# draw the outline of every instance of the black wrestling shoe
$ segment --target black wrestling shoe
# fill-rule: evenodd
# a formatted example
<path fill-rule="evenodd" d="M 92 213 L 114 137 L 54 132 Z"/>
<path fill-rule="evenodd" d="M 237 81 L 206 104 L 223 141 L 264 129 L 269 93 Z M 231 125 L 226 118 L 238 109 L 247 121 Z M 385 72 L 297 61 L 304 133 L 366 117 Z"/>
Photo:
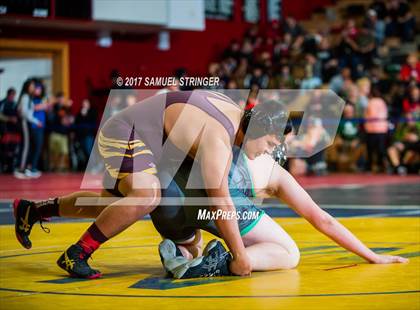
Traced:
<path fill-rule="evenodd" d="M 86 253 L 80 245 L 74 244 L 63 253 L 57 261 L 57 265 L 69 273 L 71 277 L 94 279 L 101 277 L 102 275 L 100 271 L 92 269 L 87 262 L 91 254 Z"/>
<path fill-rule="evenodd" d="M 232 260 L 232 257 L 230 253 L 226 251 L 226 250 L 220 241 L 214 239 L 208 243 L 206 247 L 203 252 L 203 256 L 194 259 L 173 269 L 172 272 L 174 277 L 179 279 L 183 279 L 203 277 L 228 276 L 232 275 L 229 269 L 229 265 Z"/>
<path fill-rule="evenodd" d="M 15 220 L 15 233 L 17 238 L 21 245 L 27 249 L 31 249 L 32 244 L 29 238 L 30 233 L 33 226 L 37 221 L 40 221 L 41 227 L 45 232 L 49 233 L 49 229 L 42 225 L 42 220 L 44 220 L 39 213 L 33 201 L 15 199 L 13 203 L 14 214 Z"/>
<path fill-rule="evenodd" d="M 180 250 L 172 240 L 168 239 L 164 239 L 159 245 L 159 253 L 162 264 L 164 268 L 168 275 L 172 277 L 173 275 L 172 271 L 177 267 L 184 264 L 188 262 L 188 259 L 185 258 Z"/>

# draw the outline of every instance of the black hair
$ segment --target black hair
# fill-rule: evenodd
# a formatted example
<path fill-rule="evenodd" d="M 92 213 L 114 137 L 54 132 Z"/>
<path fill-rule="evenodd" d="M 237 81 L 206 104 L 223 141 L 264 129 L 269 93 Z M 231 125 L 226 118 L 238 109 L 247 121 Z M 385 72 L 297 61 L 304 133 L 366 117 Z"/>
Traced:
<path fill-rule="evenodd" d="M 284 104 L 274 100 L 268 100 L 257 105 L 253 108 L 245 111 L 242 119 L 241 126 L 242 131 L 249 139 L 256 139 L 266 135 L 276 135 L 280 141 L 283 141 L 285 135 L 292 131 L 292 123 L 289 118 L 289 114 Z"/>
<path fill-rule="evenodd" d="M 13 93 L 14 94 L 16 94 L 16 92 L 15 88 L 12 87 L 8 89 L 7 92 L 7 96 L 9 96 Z"/>
<path fill-rule="evenodd" d="M 19 95 L 18 101 L 17 101 L 19 106 L 22 99 L 22 98 L 25 94 L 29 95 L 31 98 L 32 94 L 29 94 L 29 88 L 31 84 L 35 84 L 35 80 L 32 78 L 30 78 L 26 80 L 22 86 L 21 91 Z"/>
<path fill-rule="evenodd" d="M 41 98 L 44 98 L 46 94 L 46 88 L 44 84 L 41 79 L 34 79 L 35 85 L 35 87 L 39 87 L 41 88 L 41 92 L 38 96 Z"/>

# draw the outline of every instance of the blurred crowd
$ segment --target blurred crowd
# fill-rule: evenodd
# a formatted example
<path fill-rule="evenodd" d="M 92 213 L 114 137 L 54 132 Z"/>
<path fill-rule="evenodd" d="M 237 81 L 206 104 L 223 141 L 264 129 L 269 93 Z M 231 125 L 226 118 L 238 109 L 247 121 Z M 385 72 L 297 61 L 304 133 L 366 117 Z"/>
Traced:
<path fill-rule="evenodd" d="M 415 42 L 416 20 L 406 0 L 377 0 L 366 5 L 366 15 L 346 16 L 340 25 L 323 26 L 319 29 L 308 31 L 291 17 L 286 17 L 283 23 L 274 22 L 265 29 L 254 26 L 241 39 L 233 40 L 220 57 L 219 61 L 209 64 L 208 76 L 219 77 L 222 82 L 219 88 L 234 89 L 252 89 L 248 105 L 258 104 L 258 89 L 331 89 L 346 101 L 342 118 L 333 145 L 327 149 L 307 159 L 289 159 L 288 168 L 294 175 L 307 174 L 323 175 L 329 171 L 370 171 L 403 174 L 419 172 L 420 150 L 419 140 L 420 128 L 420 63 L 418 59 L 418 47 Z M 299 141 L 300 147 L 309 149 L 314 147 L 327 138 L 323 129 L 322 119 L 315 119 L 309 133 Z M 403 44 L 414 46 L 414 50 L 403 56 L 392 57 L 392 48 L 396 43 L 398 48 Z"/>
<path fill-rule="evenodd" d="M 341 25 L 323 26 L 315 31 L 306 29 L 291 17 L 285 18 L 284 22 L 273 22 L 263 29 L 253 25 L 242 37 L 232 41 L 216 61 L 209 64 L 207 76 L 220 78 L 219 89 L 251 89 L 246 104 L 248 109 L 259 103 L 258 90 L 263 89 L 331 89 L 345 100 L 345 106 L 333 145 L 311 157 L 303 159 L 293 158 L 287 162 L 287 168 L 294 175 L 310 174 L 321 175 L 331 172 L 345 172 L 368 171 L 400 174 L 419 173 L 420 161 L 419 137 L 420 133 L 420 64 L 415 39 L 417 23 L 409 5 L 406 0 L 375 0 L 366 6 L 365 16 L 347 16 Z M 56 171 L 81 170 L 85 168 L 93 147 L 98 123 L 98 112 L 91 105 L 88 99 L 82 101 L 80 110 L 72 113 L 72 101 L 59 92 L 48 99 L 42 80 L 28 79 L 18 95 L 15 89 L 9 89 L 6 98 L 0 102 L 0 171 L 12 173 L 19 178 L 38 178 L 42 171 Z M 328 140 L 322 118 L 315 118 L 310 121 L 306 135 L 293 142 L 294 147 L 309 150 Z M 138 101 L 136 93 L 110 97 L 104 117 L 108 118 L 125 107 Z M 397 45 L 410 44 L 415 46 L 413 51 L 398 57 L 392 57 L 392 50 L 397 40 Z M 175 74 L 178 78 L 187 75 L 187 71 L 180 69 Z M 158 92 L 177 90 L 177 85 Z M 119 75 L 117 71 L 110 75 L 114 81 Z M 316 110 L 316 101 L 308 108 Z"/>

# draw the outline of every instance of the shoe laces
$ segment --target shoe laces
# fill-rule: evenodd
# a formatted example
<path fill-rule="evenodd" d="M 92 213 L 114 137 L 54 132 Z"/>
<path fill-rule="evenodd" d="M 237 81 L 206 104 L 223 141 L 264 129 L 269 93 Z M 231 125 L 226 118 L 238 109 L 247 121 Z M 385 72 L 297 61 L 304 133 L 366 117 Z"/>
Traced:
<path fill-rule="evenodd" d="M 37 213 L 39 217 L 39 222 L 41 227 L 44 232 L 49 234 L 50 233 L 50 229 L 49 228 L 44 226 L 44 222 L 49 222 L 50 220 L 50 218 L 44 217 L 42 217 L 38 209 L 34 206 L 33 206 Z"/>
<path fill-rule="evenodd" d="M 46 218 L 42 218 L 41 216 L 40 221 L 40 225 L 42 229 L 44 232 L 49 234 L 50 233 L 50 229 L 49 228 L 44 226 L 43 224 L 43 220 L 44 221 L 48 222 L 49 220 Z"/>

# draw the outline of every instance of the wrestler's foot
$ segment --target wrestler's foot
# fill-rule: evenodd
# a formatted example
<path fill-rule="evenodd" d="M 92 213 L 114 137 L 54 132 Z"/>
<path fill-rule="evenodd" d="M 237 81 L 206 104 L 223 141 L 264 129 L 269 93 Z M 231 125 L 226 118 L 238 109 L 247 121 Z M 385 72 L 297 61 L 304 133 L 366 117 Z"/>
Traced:
<path fill-rule="evenodd" d="M 229 269 L 229 265 L 232 260 L 232 257 L 230 253 L 226 251 L 226 250 L 220 241 L 214 239 L 208 243 L 206 247 L 203 252 L 203 256 L 194 259 L 173 269 L 171 271 L 175 278 L 182 279 L 202 277 L 225 276 L 233 275 L 232 274 Z"/>
<path fill-rule="evenodd" d="M 159 245 L 159 253 L 162 264 L 165 270 L 169 276 L 173 276 L 172 270 L 179 266 L 189 261 L 185 258 L 180 250 L 172 240 L 168 239 L 164 239 Z"/>
<path fill-rule="evenodd" d="M 49 232 L 49 229 L 43 226 L 42 223 L 43 218 L 42 218 L 33 201 L 25 200 L 15 199 L 13 203 L 14 214 L 15 220 L 15 233 L 18 240 L 22 246 L 28 249 L 32 248 L 32 244 L 29 238 L 33 225 L 38 221 L 40 221 L 41 227 L 45 232 Z"/>
<path fill-rule="evenodd" d="M 57 261 L 57 265 L 69 273 L 71 277 L 94 279 L 101 277 L 100 271 L 92 269 L 87 262 L 88 259 L 92 254 L 86 253 L 80 245 L 74 244 L 68 249 L 63 253 Z"/>

